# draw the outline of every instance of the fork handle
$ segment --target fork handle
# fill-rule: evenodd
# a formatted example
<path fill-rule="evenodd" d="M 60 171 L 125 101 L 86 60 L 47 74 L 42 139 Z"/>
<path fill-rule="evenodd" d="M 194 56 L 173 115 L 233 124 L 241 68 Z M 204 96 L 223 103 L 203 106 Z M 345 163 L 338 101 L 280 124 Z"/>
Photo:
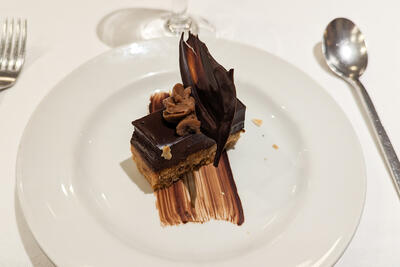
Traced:
<path fill-rule="evenodd" d="M 397 156 L 395 151 L 387 134 L 382 124 L 378 115 L 371 99 L 368 93 L 362 83 L 357 79 L 356 80 L 352 80 L 351 84 L 355 87 L 357 93 L 368 115 L 370 122 L 373 126 L 374 132 L 380 148 L 383 153 L 385 161 L 390 171 L 392 179 L 398 194 L 400 195 L 400 163 Z"/>

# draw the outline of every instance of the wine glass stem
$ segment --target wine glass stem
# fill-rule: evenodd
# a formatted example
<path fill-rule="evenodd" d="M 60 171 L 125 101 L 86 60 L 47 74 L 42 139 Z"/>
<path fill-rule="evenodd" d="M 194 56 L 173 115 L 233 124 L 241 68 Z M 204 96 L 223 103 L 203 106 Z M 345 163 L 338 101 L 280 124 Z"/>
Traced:
<path fill-rule="evenodd" d="M 178 34 L 191 29 L 192 22 L 187 13 L 188 4 L 188 0 L 172 0 L 172 9 L 171 16 L 167 19 L 166 23 L 166 27 L 171 33 Z"/>

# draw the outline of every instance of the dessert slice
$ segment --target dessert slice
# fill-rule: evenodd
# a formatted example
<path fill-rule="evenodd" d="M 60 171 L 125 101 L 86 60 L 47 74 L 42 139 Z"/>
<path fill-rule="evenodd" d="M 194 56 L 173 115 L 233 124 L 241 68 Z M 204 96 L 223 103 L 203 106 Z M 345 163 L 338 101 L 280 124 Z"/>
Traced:
<path fill-rule="evenodd" d="M 175 125 L 168 122 L 163 118 L 163 110 L 159 110 L 132 122 L 135 128 L 131 140 L 131 149 L 134 161 L 135 161 L 139 170 L 146 178 L 152 186 L 154 190 L 167 187 L 180 178 L 184 173 L 198 169 L 199 167 L 213 162 L 216 151 L 216 144 L 214 140 L 201 133 L 187 134 L 183 136 L 177 135 Z M 238 99 L 236 105 L 236 110 L 230 131 L 230 135 L 225 146 L 226 149 L 232 148 L 236 143 L 244 127 L 245 112 L 246 106 Z"/>

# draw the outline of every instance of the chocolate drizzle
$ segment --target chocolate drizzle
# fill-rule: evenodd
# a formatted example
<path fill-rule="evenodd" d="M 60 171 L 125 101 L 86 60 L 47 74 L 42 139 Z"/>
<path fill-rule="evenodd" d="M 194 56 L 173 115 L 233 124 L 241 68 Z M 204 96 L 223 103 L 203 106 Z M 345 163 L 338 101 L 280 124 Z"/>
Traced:
<path fill-rule="evenodd" d="M 159 214 L 161 223 L 163 226 L 184 224 L 190 222 L 204 223 L 212 219 L 217 220 L 224 220 L 239 225 L 243 224 L 244 220 L 244 215 L 242 206 L 232 174 L 227 154 L 225 150 L 222 154 L 219 166 L 215 168 L 212 164 L 201 167 L 198 171 L 188 173 L 180 180 L 169 187 L 155 192 L 156 198 L 156 204 Z"/>
<path fill-rule="evenodd" d="M 227 70 L 222 66 L 212 57 L 204 43 L 200 41 L 198 37 L 190 33 L 187 41 L 184 41 L 182 33 L 179 49 L 179 59 L 181 76 L 184 86 L 192 88 L 192 94 L 196 102 L 196 112 L 197 116 L 201 122 L 201 129 L 204 134 L 215 141 L 217 145 L 216 155 L 214 161 L 214 166 L 218 166 L 219 160 L 223 151 L 229 135 L 236 107 L 236 91 L 233 76 L 233 69 Z"/>

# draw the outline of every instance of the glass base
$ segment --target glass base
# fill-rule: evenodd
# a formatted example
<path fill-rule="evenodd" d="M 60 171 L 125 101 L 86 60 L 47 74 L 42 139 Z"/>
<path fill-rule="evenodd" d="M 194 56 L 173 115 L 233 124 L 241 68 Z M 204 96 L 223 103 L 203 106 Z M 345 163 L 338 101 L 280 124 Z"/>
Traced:
<path fill-rule="evenodd" d="M 103 18 L 97 26 L 97 34 L 100 40 L 110 47 L 114 47 L 131 43 L 136 41 L 145 40 L 156 38 L 180 36 L 181 33 L 189 30 L 194 33 L 203 36 L 211 36 L 215 37 L 215 29 L 209 22 L 201 18 L 191 16 L 176 18 L 172 17 L 170 12 L 164 10 L 140 8 L 132 8 L 130 9 L 124 9 L 115 11 Z"/>
<path fill-rule="evenodd" d="M 180 36 L 182 32 L 190 31 L 195 34 L 199 33 L 198 32 L 198 25 L 192 17 L 188 17 L 183 20 L 175 22 L 173 18 L 164 16 L 151 21 L 146 24 L 142 25 L 141 32 L 142 38 L 146 40 L 147 39 L 166 37 Z"/>
<path fill-rule="evenodd" d="M 191 31 L 192 33 L 197 34 L 198 32 L 198 28 L 197 24 L 193 18 L 185 16 L 177 16 L 172 15 L 171 17 L 167 19 L 164 26 L 166 29 L 166 31 L 168 31 L 172 34 L 179 35 L 183 32 Z"/>

